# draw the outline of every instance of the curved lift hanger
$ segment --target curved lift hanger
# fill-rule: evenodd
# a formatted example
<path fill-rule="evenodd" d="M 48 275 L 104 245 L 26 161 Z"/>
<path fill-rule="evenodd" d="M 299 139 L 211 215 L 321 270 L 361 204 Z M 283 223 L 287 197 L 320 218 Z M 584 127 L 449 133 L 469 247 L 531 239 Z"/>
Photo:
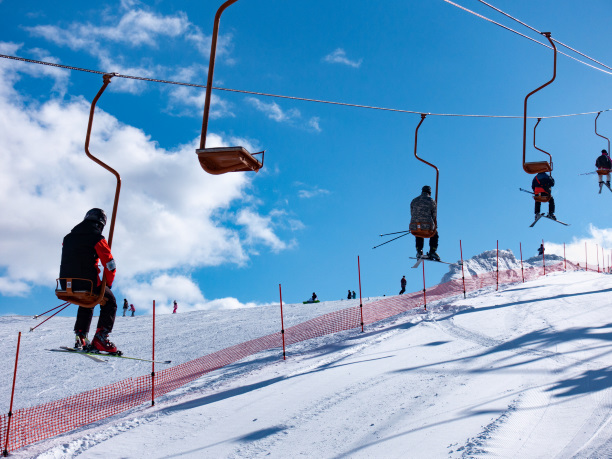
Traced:
<path fill-rule="evenodd" d="M 610 139 L 602 135 L 597 132 L 597 120 L 601 113 L 601 110 L 597 115 L 595 119 L 595 134 L 601 137 L 606 139 L 608 143 L 608 147 L 607 151 L 609 155 L 610 153 Z M 608 175 L 609 171 L 610 170 L 605 169 L 598 169 L 597 172 L 598 176 Z"/>
<path fill-rule="evenodd" d="M 533 142 L 533 146 L 538 150 L 548 155 L 550 159 L 550 164 L 551 170 L 552 172 L 552 158 L 550 154 L 542 149 L 536 146 L 536 129 L 542 118 L 538 118 L 538 120 L 534 127 Z M 534 200 L 540 202 L 546 202 L 550 201 L 551 196 L 549 195 L 540 196 L 538 195 L 534 195 Z"/>
<path fill-rule="evenodd" d="M 551 172 L 553 168 L 551 155 L 547 153 L 550 157 L 550 161 L 526 162 L 526 137 L 527 115 L 527 102 L 529 97 L 550 84 L 554 81 L 556 77 L 557 55 L 557 49 L 551 38 L 551 32 L 543 32 L 542 34 L 548 39 L 554 51 L 554 57 L 553 74 L 552 79 L 528 94 L 525 98 L 524 102 L 523 135 L 523 170 L 529 174 L 536 174 L 542 172 Z M 535 138 L 534 140 L 534 147 L 535 145 Z M 544 151 L 539 149 L 537 150 Z"/>
<path fill-rule="evenodd" d="M 416 230 L 410 230 L 410 233 L 417 237 L 430 238 L 436 234 L 437 230 L 437 226 L 435 222 L 432 228 L 428 222 L 424 223 L 416 222 L 417 228 Z M 437 206 L 438 196 L 439 172 L 437 167 L 421 158 L 417 154 L 417 148 L 418 132 L 421 125 L 425 119 L 427 115 L 425 114 L 421 114 L 421 119 L 415 131 L 415 135 L 414 156 L 420 161 L 432 167 L 436 170 L 436 177 L 435 200 Z"/>
<path fill-rule="evenodd" d="M 92 281 L 88 279 L 68 278 L 60 278 L 56 280 L 56 288 L 55 292 L 58 299 L 72 303 L 87 308 L 92 308 L 99 304 L 103 305 L 105 302 L 104 295 L 106 284 L 104 277 L 98 294 L 94 292 L 94 286 Z M 103 84 L 91 104 L 85 144 L 85 152 L 88 157 L 101 166 L 116 176 L 116 188 L 110 227 L 109 232 L 108 244 L 111 248 L 113 237 L 116 217 L 121 184 L 121 179 L 119 174 L 112 168 L 91 154 L 89 150 L 89 146 L 94 115 L 96 103 L 110 82 L 114 74 L 105 74 L 103 77 Z M 72 282 L 75 280 L 87 282 L 91 285 L 89 290 L 72 290 Z"/>
<path fill-rule="evenodd" d="M 229 172 L 252 171 L 258 172 L 261 167 L 263 167 L 264 151 L 251 154 L 246 148 L 239 146 L 234 147 L 206 148 L 206 139 L 211 99 L 212 87 L 217 41 L 220 19 L 224 10 L 238 0 L 227 0 L 218 10 L 215 16 L 212 39 L 206 88 L 206 92 L 201 136 L 199 149 L 196 150 L 201 167 L 207 172 L 216 175 L 223 174 Z M 261 162 L 252 155 L 262 154 Z"/>

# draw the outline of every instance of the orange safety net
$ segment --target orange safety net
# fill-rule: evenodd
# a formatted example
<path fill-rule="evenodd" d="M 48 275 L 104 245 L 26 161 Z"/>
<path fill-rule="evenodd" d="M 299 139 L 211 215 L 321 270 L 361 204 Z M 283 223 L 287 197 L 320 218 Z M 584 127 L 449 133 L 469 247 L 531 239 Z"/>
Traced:
<path fill-rule="evenodd" d="M 24 446 L 64 433 L 151 401 L 152 387 L 152 375 L 146 375 L 136 378 L 129 378 L 110 385 L 78 394 L 59 400 L 15 411 L 12 416 L 7 451 L 13 451 Z M 155 397 L 166 394 L 210 372 L 262 351 L 282 347 L 282 334 L 278 332 L 232 346 L 185 363 L 156 372 L 155 377 Z M 328 313 L 286 329 L 285 338 L 287 345 L 335 333 L 360 327 L 360 307 L 356 306 Z M 371 324 L 418 307 L 423 306 L 423 291 L 376 300 L 363 306 L 363 324 Z M 520 269 L 490 272 L 470 276 L 465 279 L 465 291 L 469 292 L 492 286 L 520 282 L 537 278 L 543 275 L 543 268 L 526 268 L 522 274 Z M 433 286 L 425 292 L 428 303 L 463 294 L 464 290 L 462 278 Z M 4 448 L 9 417 L 0 414 L 0 446 Z M 564 270 L 564 262 L 545 267 L 547 273 Z M 567 270 L 581 270 L 577 265 L 567 262 Z"/>

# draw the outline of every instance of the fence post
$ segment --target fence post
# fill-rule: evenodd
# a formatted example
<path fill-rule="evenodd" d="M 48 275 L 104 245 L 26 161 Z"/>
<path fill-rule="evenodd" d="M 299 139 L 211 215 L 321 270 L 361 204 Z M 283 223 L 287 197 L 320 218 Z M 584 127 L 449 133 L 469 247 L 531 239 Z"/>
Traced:
<path fill-rule="evenodd" d="M 499 244 L 497 239 L 497 247 L 496 251 L 497 255 L 496 260 L 496 291 L 498 290 L 499 282 Z"/>
<path fill-rule="evenodd" d="M 462 274 L 463 288 L 464 298 L 466 298 L 466 293 L 465 280 L 463 263 L 462 250 L 462 243 L 460 239 L 460 248 L 461 264 Z"/>
<path fill-rule="evenodd" d="M 423 287 L 424 305 L 424 309 L 427 310 L 426 297 L 426 293 L 425 274 L 425 261 L 422 262 L 423 272 Z"/>
<path fill-rule="evenodd" d="M 281 317 L 281 332 L 283 348 L 283 360 L 286 360 L 285 338 L 284 322 L 283 315 L 282 296 L 282 292 L 281 285 L 279 282 L 280 307 Z"/>
<path fill-rule="evenodd" d="M 155 307 L 156 303 L 153 299 L 153 312 L 152 310 L 153 315 L 152 336 L 152 370 L 151 375 L 152 381 L 151 379 L 152 385 L 152 398 L 151 405 L 154 406 L 155 404 L 155 326 L 156 312 Z"/>
<path fill-rule="evenodd" d="M 361 281 L 360 270 L 360 259 L 358 255 L 358 271 L 359 285 L 360 305 L 360 317 L 361 331 L 364 332 L 363 308 L 362 297 Z"/>
<path fill-rule="evenodd" d="M 596 248 L 597 264 L 597 272 L 600 273 L 599 257 L 598 254 L 598 244 L 596 244 Z"/>
<path fill-rule="evenodd" d="M 523 283 L 525 282 L 524 275 L 523 263 L 522 256 L 522 243 L 520 243 L 520 249 L 521 267 L 522 279 Z"/>
<path fill-rule="evenodd" d="M 18 362 L 18 358 L 20 346 L 21 332 L 18 332 L 18 338 L 17 347 L 15 361 L 13 381 L 11 395 L 8 417 L 7 429 L 5 439 L 5 443 L 4 447 L 3 454 L 6 458 L 8 455 L 8 448 L 10 428 L 11 424 L 12 412 L 14 397 L 15 386 L 17 370 Z"/>

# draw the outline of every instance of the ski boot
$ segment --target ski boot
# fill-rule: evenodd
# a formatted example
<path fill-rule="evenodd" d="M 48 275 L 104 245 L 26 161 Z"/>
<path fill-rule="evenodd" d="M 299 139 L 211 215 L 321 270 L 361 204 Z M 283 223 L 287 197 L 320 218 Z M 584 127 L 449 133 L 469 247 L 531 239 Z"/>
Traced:
<path fill-rule="evenodd" d="M 423 250 L 421 249 L 417 249 L 417 253 L 416 258 L 418 259 L 423 257 Z"/>
<path fill-rule="evenodd" d="M 104 329 L 98 328 L 94 337 L 91 343 L 91 348 L 96 351 L 106 352 L 112 354 L 121 355 L 121 352 L 117 350 L 117 348 L 115 344 L 109 341 L 108 336 L 109 332 Z"/>
<path fill-rule="evenodd" d="M 428 258 L 434 261 L 440 261 L 440 257 L 439 256 L 436 252 L 435 250 L 430 250 L 428 254 L 427 255 Z"/>
<path fill-rule="evenodd" d="M 555 215 L 554 214 L 554 213 L 549 212 L 547 216 L 549 218 L 555 220 L 557 220 Z"/>
<path fill-rule="evenodd" d="M 90 346 L 90 342 L 86 333 L 79 331 L 80 332 L 76 332 L 74 348 L 78 350 L 88 350 Z"/>

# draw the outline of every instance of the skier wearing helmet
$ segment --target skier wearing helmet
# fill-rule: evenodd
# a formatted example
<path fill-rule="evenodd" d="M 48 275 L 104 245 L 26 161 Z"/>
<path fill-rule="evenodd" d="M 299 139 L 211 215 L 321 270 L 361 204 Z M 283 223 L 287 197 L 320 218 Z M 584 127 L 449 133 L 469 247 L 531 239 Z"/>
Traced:
<path fill-rule="evenodd" d="M 599 191 L 601 191 L 603 184 L 603 178 L 605 174 L 606 180 L 606 186 L 610 189 L 610 171 L 612 168 L 612 162 L 607 151 L 605 149 L 600 152 L 602 153 L 597 159 L 595 164 L 601 174 L 598 174 L 599 180 Z"/>
<path fill-rule="evenodd" d="M 429 239 L 429 252 L 426 257 L 436 261 L 440 261 L 437 251 L 439 239 L 439 235 L 437 231 L 437 205 L 434 199 L 431 198 L 431 187 L 427 185 L 422 187 L 421 195 L 413 199 L 410 205 L 411 219 L 409 228 L 411 232 L 417 229 L 417 222 L 423 229 L 423 225 L 429 225 L 429 228 L 436 229 L 436 234 Z M 423 257 L 424 237 L 415 236 L 417 253 L 417 258 Z"/>
<path fill-rule="evenodd" d="M 116 300 L 111 290 L 116 271 L 116 265 L 108 244 L 102 233 L 107 220 L 106 215 L 102 209 L 95 208 L 88 211 L 83 221 L 74 227 L 69 234 L 64 237 L 59 278 L 78 278 L 92 280 L 95 291 L 99 292 L 101 284 L 98 264 L 99 260 L 103 266 L 103 274 L 106 284 L 104 295 L 105 303 L 100 306 L 100 313 L 94 338 L 90 343 L 87 337 L 93 316 L 93 308 L 87 308 L 79 306 L 74 329 L 76 336 L 76 342 L 75 347 L 112 353 L 118 352 L 116 346 L 107 339 L 113 328 L 117 307 Z M 72 286 L 73 290 L 90 290 L 90 282 L 74 279 Z"/>

